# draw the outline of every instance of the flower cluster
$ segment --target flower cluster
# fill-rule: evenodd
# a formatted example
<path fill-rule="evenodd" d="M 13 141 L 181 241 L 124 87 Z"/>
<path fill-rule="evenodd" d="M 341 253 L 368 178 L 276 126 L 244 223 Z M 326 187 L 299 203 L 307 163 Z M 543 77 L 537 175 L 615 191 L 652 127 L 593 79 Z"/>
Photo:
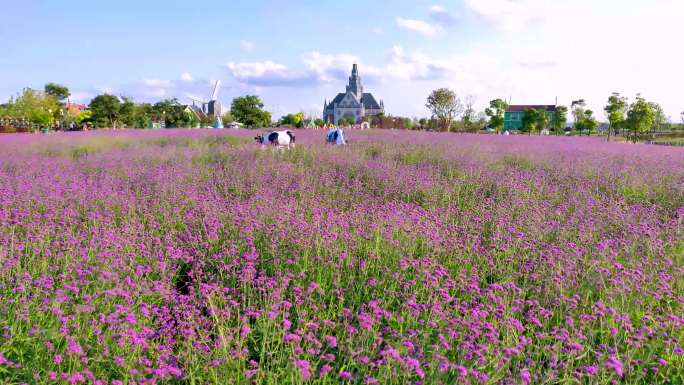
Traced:
<path fill-rule="evenodd" d="M 0 142 L 0 382 L 48 384 L 159 384 L 170 383 L 295 384 L 310 383 L 391 384 L 684 383 L 684 152 L 675 148 L 607 143 L 599 139 L 476 135 L 382 131 L 351 132 L 349 147 L 325 147 L 319 131 L 297 131 L 297 147 L 287 152 L 261 148 L 250 142 L 253 131 L 152 131 L 4 136 Z"/>

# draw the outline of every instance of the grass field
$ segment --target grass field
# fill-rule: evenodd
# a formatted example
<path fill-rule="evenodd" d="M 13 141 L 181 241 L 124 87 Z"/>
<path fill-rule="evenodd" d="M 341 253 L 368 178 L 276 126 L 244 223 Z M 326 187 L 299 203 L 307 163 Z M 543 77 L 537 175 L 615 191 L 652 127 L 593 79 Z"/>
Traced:
<path fill-rule="evenodd" d="M 184 131 L 170 130 L 0 136 L 0 384 L 684 384 L 684 150 L 672 147 L 607 143 L 595 138 L 471 135 L 385 131 L 351 132 L 348 148 L 324 146 L 322 131 L 297 131 L 297 148 L 287 151 L 262 150 L 253 144 L 254 131 Z"/>

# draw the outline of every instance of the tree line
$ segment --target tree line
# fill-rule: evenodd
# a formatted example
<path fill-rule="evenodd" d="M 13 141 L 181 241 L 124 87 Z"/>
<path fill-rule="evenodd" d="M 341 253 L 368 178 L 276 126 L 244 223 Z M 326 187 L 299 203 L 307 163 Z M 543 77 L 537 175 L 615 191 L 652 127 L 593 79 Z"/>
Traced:
<path fill-rule="evenodd" d="M 440 88 L 432 92 L 427 99 L 426 106 L 432 114 L 431 119 L 440 131 L 467 131 L 471 128 L 487 127 L 500 134 L 504 130 L 505 114 L 511 107 L 504 99 L 492 99 L 484 112 L 477 115 L 479 124 L 473 124 L 474 110 L 474 98 L 468 95 L 463 103 L 454 91 L 447 88 Z M 679 125 L 672 124 L 658 103 L 648 101 L 638 94 L 633 102 L 629 103 L 628 99 L 614 92 L 608 99 L 604 108 L 608 123 L 606 130 L 608 138 L 621 132 L 634 141 L 645 133 L 678 129 L 684 129 L 684 124 Z M 591 135 L 597 133 L 599 123 L 593 110 L 588 109 L 585 99 L 573 100 L 570 107 L 557 105 L 551 113 L 544 108 L 528 109 L 523 112 L 520 131 L 528 133 L 540 133 L 547 130 L 556 134 L 575 133 Z M 568 113 L 572 115 L 573 123 L 568 127 Z M 680 116 L 684 123 L 684 111 Z M 483 125 L 483 115 L 487 117 Z"/>
<path fill-rule="evenodd" d="M 50 82 L 41 90 L 26 88 L 15 97 L 10 98 L 7 103 L 0 105 L 0 132 L 33 131 L 41 129 L 66 130 L 80 129 L 84 127 L 103 128 L 147 128 L 155 125 L 167 127 L 199 127 L 211 125 L 216 118 L 181 103 L 175 98 L 165 99 L 155 103 L 136 103 L 132 98 L 105 93 L 98 95 L 91 100 L 86 109 L 70 108 L 77 105 L 69 105 L 68 98 L 72 95 L 67 87 Z M 271 114 L 264 110 L 264 104 L 257 95 L 247 95 L 233 98 L 230 109 L 221 116 L 222 124 L 228 124 L 237 121 L 248 127 L 265 127 L 271 125 Z"/>
<path fill-rule="evenodd" d="M 94 97 L 84 111 L 67 108 L 67 101 L 71 94 L 67 87 L 54 83 L 47 83 L 42 90 L 27 88 L 4 104 L 0 105 L 0 131 L 29 131 L 47 127 L 58 130 L 74 129 L 85 126 L 97 128 L 144 128 L 156 125 L 167 127 L 199 127 L 212 125 L 214 118 L 201 113 L 174 98 L 162 100 L 156 103 L 137 103 L 128 97 L 105 93 Z M 427 99 L 426 106 L 431 113 L 429 118 L 408 118 L 382 114 L 363 117 L 363 121 L 376 128 L 421 129 L 462 132 L 474 132 L 488 128 L 500 134 L 504 129 L 504 116 L 510 105 L 503 99 L 492 99 L 484 111 L 476 112 L 474 96 L 466 96 L 462 101 L 453 90 L 441 88 L 432 92 Z M 632 102 L 618 93 L 613 93 L 608 99 L 604 110 L 608 124 L 606 130 L 609 140 L 612 135 L 623 134 L 635 141 L 643 134 L 659 130 L 684 129 L 684 124 L 675 125 L 670 123 L 661 106 L 657 103 L 648 101 L 639 95 Z M 540 133 L 546 130 L 559 135 L 569 132 L 589 135 L 597 133 L 599 125 L 596 115 L 587 105 L 584 99 L 573 100 L 570 107 L 559 105 L 551 114 L 543 109 L 529 109 L 523 112 L 521 132 Z M 259 97 L 254 94 L 233 98 L 229 109 L 221 117 L 222 123 L 226 125 L 237 122 L 246 127 L 258 128 L 276 125 L 300 128 L 314 126 L 319 128 L 326 123 L 320 118 L 306 118 L 303 112 L 286 114 L 275 122 Z M 352 125 L 357 123 L 350 118 L 342 118 L 338 125 Z M 572 118 L 572 124 L 568 126 L 568 113 Z M 684 123 L 684 111 L 680 116 Z"/>

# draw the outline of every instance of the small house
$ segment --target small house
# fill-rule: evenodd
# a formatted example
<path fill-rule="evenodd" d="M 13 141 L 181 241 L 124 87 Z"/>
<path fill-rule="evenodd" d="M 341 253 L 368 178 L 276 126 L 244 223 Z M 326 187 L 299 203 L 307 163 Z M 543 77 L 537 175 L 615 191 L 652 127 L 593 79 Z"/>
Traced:
<path fill-rule="evenodd" d="M 556 105 L 510 105 L 504 115 L 504 130 L 521 130 L 523 127 L 523 118 L 525 111 L 530 110 L 544 109 L 549 117 L 549 126 L 553 126 L 554 119 L 555 117 Z"/>

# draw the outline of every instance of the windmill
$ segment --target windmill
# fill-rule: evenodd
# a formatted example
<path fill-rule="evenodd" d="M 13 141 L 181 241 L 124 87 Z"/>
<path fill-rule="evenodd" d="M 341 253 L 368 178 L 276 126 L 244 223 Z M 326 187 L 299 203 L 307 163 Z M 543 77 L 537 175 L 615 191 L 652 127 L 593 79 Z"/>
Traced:
<path fill-rule="evenodd" d="M 210 100 L 207 105 L 207 114 L 211 116 L 221 118 L 221 107 L 220 102 L 218 99 L 218 94 L 221 81 L 217 80 L 214 85 L 213 91 Z"/>
<path fill-rule="evenodd" d="M 209 116 L 216 117 L 221 117 L 221 105 L 218 99 L 218 94 L 220 87 L 220 82 L 221 81 L 217 80 L 214 85 L 212 94 L 209 101 L 204 100 L 194 96 L 188 95 L 188 98 L 193 101 L 192 108 L 197 111 Z"/>
<path fill-rule="evenodd" d="M 203 114 L 207 114 L 206 107 L 208 104 L 208 102 L 199 98 L 189 95 L 188 94 L 188 98 L 193 102 L 191 108 L 196 111 Z M 198 103 L 200 104 L 195 104 Z"/>

